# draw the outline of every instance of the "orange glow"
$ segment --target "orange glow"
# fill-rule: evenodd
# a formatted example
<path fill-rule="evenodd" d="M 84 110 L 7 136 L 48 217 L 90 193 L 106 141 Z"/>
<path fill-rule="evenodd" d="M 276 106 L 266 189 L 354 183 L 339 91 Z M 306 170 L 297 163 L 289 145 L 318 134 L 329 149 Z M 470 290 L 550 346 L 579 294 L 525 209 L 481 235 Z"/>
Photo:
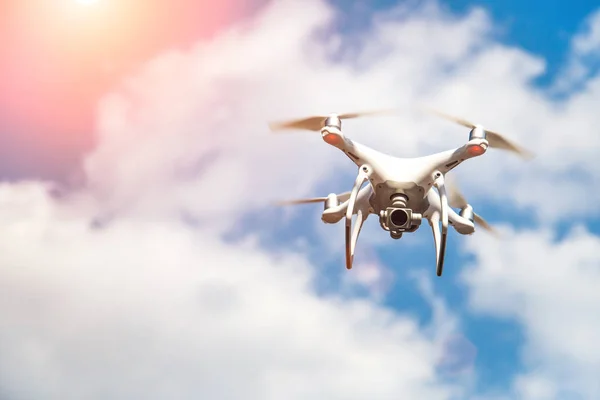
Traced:
<path fill-rule="evenodd" d="M 342 138 L 338 135 L 331 133 L 330 133 L 323 136 L 324 141 L 329 144 L 334 146 L 338 145 L 342 142 Z"/>
<path fill-rule="evenodd" d="M 248 11 L 232 0 L 210 2 L 193 0 L 96 0 L 92 5 L 91 0 L 9 0 L 0 2 L 0 57 L 2 61 L 0 77 L 0 108 L 3 112 L 1 123 L 16 133 L 13 140 L 18 147 L 37 148 L 38 152 L 51 152 L 51 158 L 60 162 L 63 152 L 81 151 L 91 144 L 95 108 L 100 97 L 113 89 L 123 77 L 136 72 L 140 65 L 168 49 L 186 49 L 201 38 L 211 35 L 225 24 Z"/>
<path fill-rule="evenodd" d="M 467 147 L 467 152 L 472 156 L 477 156 L 481 155 L 486 151 L 484 147 L 477 145 L 472 145 Z"/>

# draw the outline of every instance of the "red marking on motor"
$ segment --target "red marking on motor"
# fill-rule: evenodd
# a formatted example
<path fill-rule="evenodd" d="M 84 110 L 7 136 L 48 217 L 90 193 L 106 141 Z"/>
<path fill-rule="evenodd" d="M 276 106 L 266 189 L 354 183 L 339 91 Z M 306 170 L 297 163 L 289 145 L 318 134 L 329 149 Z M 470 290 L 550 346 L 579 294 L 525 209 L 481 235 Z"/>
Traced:
<path fill-rule="evenodd" d="M 341 143 L 341 137 L 335 134 L 330 133 L 323 136 L 324 141 L 332 145 L 336 145 L 340 143 Z"/>
<path fill-rule="evenodd" d="M 467 147 L 467 151 L 470 155 L 475 156 L 477 156 L 482 154 L 485 152 L 485 148 L 479 145 L 472 145 Z"/>

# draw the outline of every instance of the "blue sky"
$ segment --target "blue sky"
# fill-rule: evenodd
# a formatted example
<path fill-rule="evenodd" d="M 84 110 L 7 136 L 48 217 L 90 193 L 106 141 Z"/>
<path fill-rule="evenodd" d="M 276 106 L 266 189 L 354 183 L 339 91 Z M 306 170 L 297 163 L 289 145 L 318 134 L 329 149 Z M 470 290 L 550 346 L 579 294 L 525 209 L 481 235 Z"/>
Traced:
<path fill-rule="evenodd" d="M 168 45 L 147 49 L 151 61 L 127 73 L 129 87 L 119 87 L 115 77 L 92 102 L 94 117 L 78 124 L 83 136 L 58 150 L 18 138 L 22 131 L 38 129 L 34 137 L 53 137 L 58 127 L 17 123 L 6 113 L 0 112 L 1 142 L 17 144 L 2 161 L 1 178 L 14 183 L 0 188 L 5 222 L 0 233 L 16 244 L 6 247 L 1 276 L 12 297 L 0 306 L 10 317 L 0 328 L 0 353 L 13 351 L 7 359 L 23 360 L 21 337 L 31 335 L 51 355 L 75 337 L 90 335 L 89 326 L 106 328 L 103 343 L 118 354 L 124 343 L 134 343 L 155 370 L 188 371 L 188 366 L 210 364 L 217 371 L 170 377 L 182 385 L 181 393 L 230 393 L 232 385 L 212 385 L 230 371 L 215 348 L 229 353 L 241 391 L 262 394 L 248 377 L 263 370 L 271 383 L 273 371 L 291 369 L 300 382 L 306 365 L 317 394 L 344 399 L 344 389 L 318 379 L 331 373 L 330 364 L 346 368 L 338 381 L 360 385 L 364 364 L 380 359 L 382 367 L 403 368 L 389 360 L 403 354 L 415 366 L 415 394 L 430 384 L 459 383 L 471 399 L 492 399 L 495 393 L 512 398 L 584 398 L 600 391 L 593 377 L 600 360 L 585 332 L 600 328 L 591 315 L 600 262 L 593 249 L 600 232 L 596 203 L 600 193 L 587 183 L 600 175 L 594 163 L 597 140 L 593 133 L 598 95 L 595 69 L 556 103 L 550 90 L 571 63 L 576 63 L 570 43 L 599 5 L 593 2 L 442 2 L 441 11 L 417 13 L 421 7 L 410 2 L 407 21 L 393 21 L 379 31 L 370 20 L 397 8 L 397 2 L 332 0 L 334 17 L 313 13 L 330 11 L 318 2 L 307 2 L 305 9 L 285 0 L 271 10 L 256 6 L 250 27 L 212 36 L 189 27 Z M 360 105 L 376 101 L 404 104 L 425 98 L 493 121 L 530 146 L 537 146 L 541 156 L 529 164 L 497 151 L 459 167 L 459 183 L 476 210 L 506 235 L 499 241 L 482 232 L 464 238 L 451 229 L 443 278 L 436 277 L 432 234 L 425 222 L 418 231 L 395 242 L 380 227 L 372 216 L 359 239 L 354 270 L 345 270 L 343 229 L 320 222 L 321 204 L 278 209 L 266 204 L 281 198 L 319 196 L 351 189 L 356 166 L 318 139 L 302 132 L 276 138 L 265 133 L 268 119 Z M 401 122 L 348 123 L 347 134 L 388 152 L 421 155 L 461 142 L 459 128 L 408 117 Z M 327 57 L 330 36 L 315 46 L 310 35 L 332 28 L 351 46 L 361 37 L 369 55 L 362 71 Z M 375 317 L 356 317 L 351 304 L 362 298 L 374 315 L 387 309 L 418 324 L 419 345 L 390 335 L 399 333 Z M 463 343 L 444 350 L 460 360 L 430 376 L 426 372 L 438 337 L 429 330 L 444 329 L 456 322 L 453 332 Z M 62 199 L 45 198 L 36 179 L 71 180 L 75 175 L 81 187 Z M 117 369 L 82 339 L 74 345 L 96 368 Z M 36 380 L 38 358 L 15 369 L 15 382 Z M 48 319 L 38 318 L 35 306 L 18 311 L 27 298 L 46 298 Z M 90 233 L 82 227 L 100 214 L 114 217 L 104 228 Z M 70 364 L 59 357 L 56 370 L 77 372 L 81 354 Z M 570 324 L 590 350 L 588 355 L 564 329 Z M 457 73 L 435 69 L 438 56 L 456 66 Z M 20 145 L 24 154 L 45 153 L 38 161 L 15 156 Z M 387 370 L 366 378 L 365 390 L 379 390 L 372 383 Z M 536 73 L 535 57 L 545 60 L 546 73 Z M 581 378 L 581 382 L 562 369 L 560 359 Z M 471 13 L 474 7 L 483 8 L 489 21 Z M 269 392 L 285 397 L 288 393 L 276 384 Z M 21 318 L 41 323 L 34 333 Z M 243 16 L 235 14 L 226 22 L 235 25 Z M 115 376 L 114 388 L 129 387 Z M 17 184 L 25 179 L 35 182 L 31 188 Z M 427 86 L 428 95 L 420 98 L 418 89 Z M 434 299 L 422 287 L 430 282 Z M 60 378 L 45 387 L 61 387 Z M 577 232 L 579 226 L 586 226 L 590 234 Z M 575 311 L 562 310 L 559 300 Z M 328 95 L 314 95 L 326 86 Z M 10 384 L 10 393 L 24 389 Z"/>
<path fill-rule="evenodd" d="M 553 77 L 559 67 L 565 62 L 569 49 L 569 41 L 572 35 L 579 31 L 585 18 L 597 9 L 597 2 L 581 0 L 565 2 L 559 1 L 531 1 L 525 2 L 516 0 L 498 1 L 476 1 L 456 0 L 441 2 L 452 12 L 460 15 L 475 7 L 484 8 L 493 18 L 498 37 L 503 43 L 517 46 L 542 57 L 547 61 L 547 73 L 537 82 L 541 85 L 547 84 Z M 344 18 L 338 22 L 344 30 L 351 32 L 364 26 L 368 25 L 369 16 L 368 9 L 377 10 L 385 10 L 395 6 L 400 3 L 411 4 L 411 2 L 400 2 L 384 0 L 377 0 L 368 2 L 349 0 L 331 1 L 341 10 Z"/>

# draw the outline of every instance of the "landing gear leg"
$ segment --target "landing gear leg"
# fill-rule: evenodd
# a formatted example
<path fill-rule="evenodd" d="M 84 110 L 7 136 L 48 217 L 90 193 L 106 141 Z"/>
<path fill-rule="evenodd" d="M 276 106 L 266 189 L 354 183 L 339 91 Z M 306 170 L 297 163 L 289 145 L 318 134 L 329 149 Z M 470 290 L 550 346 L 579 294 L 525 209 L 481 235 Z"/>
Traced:
<path fill-rule="evenodd" d="M 357 220 L 355 224 L 354 230 L 352 230 L 352 218 L 354 211 L 359 190 L 364 183 L 369 181 L 371 170 L 367 164 L 360 167 L 360 168 L 350 195 L 348 205 L 346 212 L 345 236 L 346 252 L 346 267 L 349 271 L 352 267 L 354 255 L 354 251 L 362 225 L 368 214 L 364 215 L 361 209 L 357 211 Z"/>
<path fill-rule="evenodd" d="M 437 261 L 436 272 L 437 276 L 441 276 L 443 271 L 444 262 L 448 228 L 449 221 L 448 220 L 448 210 L 449 208 L 445 184 L 444 176 L 441 172 L 437 171 L 434 176 L 434 184 L 438 191 L 440 196 L 441 206 L 441 220 L 442 224 L 441 235 L 440 234 L 439 225 L 438 223 L 439 219 L 438 215 L 431 219 L 430 223 L 432 226 L 436 248 Z"/>

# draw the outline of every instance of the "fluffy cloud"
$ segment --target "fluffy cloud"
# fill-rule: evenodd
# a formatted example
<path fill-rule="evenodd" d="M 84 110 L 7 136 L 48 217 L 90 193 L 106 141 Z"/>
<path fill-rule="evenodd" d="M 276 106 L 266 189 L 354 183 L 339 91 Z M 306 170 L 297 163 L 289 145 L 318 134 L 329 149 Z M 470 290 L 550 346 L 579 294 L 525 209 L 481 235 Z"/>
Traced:
<path fill-rule="evenodd" d="M 524 168 L 523 162 L 499 153 L 463 165 L 464 190 L 477 196 L 490 195 L 511 205 L 536 206 L 541 216 L 556 216 L 555 208 L 571 204 L 585 184 L 571 179 L 573 170 L 594 179 L 600 172 L 592 149 L 599 141 L 591 127 L 598 126 L 594 105 L 600 94 L 598 80 L 588 80 L 586 89 L 556 104 L 529 83 L 544 70 L 542 60 L 496 42 L 489 17 L 478 8 L 463 17 L 453 17 L 431 2 L 415 10 L 402 7 L 375 18 L 373 28 L 358 39 L 332 33 L 336 11 L 322 1 L 273 1 L 254 18 L 188 50 L 159 55 L 99 103 L 96 147 L 84 162 L 85 185 L 73 193 L 50 195 L 45 186 L 37 182 L 6 185 L 0 190 L 2 250 L 0 268 L 2 325 L 0 331 L 0 392 L 8 397 L 81 398 L 181 397 L 248 398 L 397 398 L 445 399 L 462 392 L 445 384 L 435 368 L 446 340 L 460 325 L 422 283 L 424 292 L 436 312 L 430 330 L 368 299 L 357 301 L 348 296 L 320 297 L 314 292 L 315 268 L 302 256 L 285 247 L 275 255 L 262 249 L 250 232 L 245 243 L 227 243 L 220 234 L 239 227 L 239 219 L 250 210 L 261 210 L 270 200 L 306 195 L 342 176 L 350 187 L 356 167 L 310 132 L 275 136 L 266 131 L 269 120 L 326 112 L 398 106 L 408 111 L 401 116 L 348 122 L 345 131 L 357 140 L 398 155 L 411 156 L 462 144 L 468 132 L 409 111 L 417 103 L 431 104 L 482 122 L 537 149 L 538 159 Z M 507 300 L 476 295 L 492 281 L 499 262 L 482 252 L 471 285 L 480 305 L 514 315 L 517 309 Z M 538 327 L 537 336 L 550 335 L 533 350 L 539 364 L 549 368 L 556 363 L 549 349 L 557 343 L 549 333 L 554 324 L 539 325 L 534 314 L 519 315 L 526 326 Z M 353 279 L 379 293 L 389 279 L 385 268 L 374 262 Z M 548 378 L 567 372 L 543 370 L 549 374 L 522 378 L 523 393 L 546 393 Z M 587 205 L 561 209 L 564 217 L 591 210 L 600 193 L 590 191 Z M 519 257 L 524 251 L 517 239 L 503 252 L 502 257 Z M 505 290 L 522 299 L 527 293 L 507 277 Z M 573 360 L 583 357 L 579 347 L 561 347 Z M 556 303 L 544 295 L 534 307 L 538 311 Z M 573 306 L 589 300 L 582 289 Z M 529 255 L 547 250 L 542 241 Z M 584 321 L 564 312 L 563 316 L 583 325 Z M 532 243 L 545 239 L 530 233 Z"/>
<path fill-rule="evenodd" d="M 169 220 L 151 221 L 123 217 L 99 230 L 90 225 L 88 204 L 66 198 L 58 201 L 35 183 L 1 187 L 2 244 L 0 323 L 0 385 L 4 398 L 186 398 L 199 396 L 213 398 L 363 398 L 370 395 L 389 399 L 399 394 L 445 400 L 454 390 L 441 384 L 435 369 L 442 338 L 422 331 L 414 321 L 368 301 L 334 296 L 318 297 L 313 288 L 314 270 L 301 256 L 289 253 L 264 254 L 251 239 L 238 244 L 227 244 L 206 229 L 192 229 L 181 222 Z"/>
<path fill-rule="evenodd" d="M 574 394 L 588 398 L 600 397 L 600 385 L 597 378 L 597 372 L 600 368 L 600 348 L 596 339 L 600 326 L 596 305 L 600 302 L 600 294 L 597 289 L 600 284 L 600 255 L 597 250 L 600 244 L 600 238 L 580 227 L 570 232 L 565 238 L 557 241 L 551 231 L 540 232 L 530 230 L 519 232 L 506 228 L 502 242 L 482 235 L 468 242 L 468 249 L 477 256 L 477 264 L 465 269 L 463 278 L 470 288 L 470 303 L 473 310 L 502 318 L 516 319 L 524 328 L 526 337 L 523 358 L 527 373 L 516 380 L 514 388 L 520 392 L 519 399 L 564 398 Z"/>
<path fill-rule="evenodd" d="M 600 53 L 600 12 L 597 11 L 588 17 L 581 31 L 571 39 L 571 54 L 563 73 L 556 82 L 553 88 L 556 92 L 560 93 L 571 88 L 575 85 L 585 84 L 587 79 L 594 70 L 593 66 L 597 64 Z"/>

